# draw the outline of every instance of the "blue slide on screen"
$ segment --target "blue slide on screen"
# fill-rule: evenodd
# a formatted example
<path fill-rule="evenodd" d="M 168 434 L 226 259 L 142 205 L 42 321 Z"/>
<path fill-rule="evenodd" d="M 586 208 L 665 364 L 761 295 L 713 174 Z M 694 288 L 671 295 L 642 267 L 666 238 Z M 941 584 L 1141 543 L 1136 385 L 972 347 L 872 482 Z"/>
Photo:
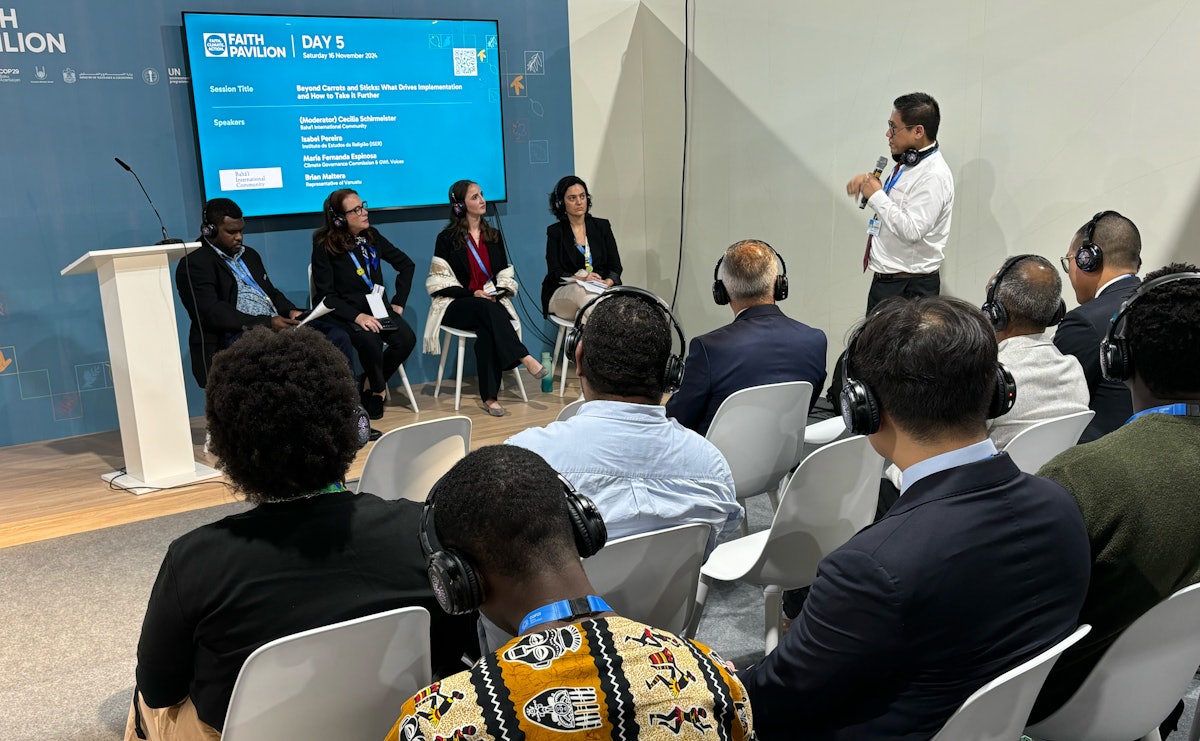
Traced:
<path fill-rule="evenodd" d="M 320 212 L 325 197 L 336 188 L 353 187 L 375 209 L 447 204 L 449 184 L 464 177 L 478 181 L 490 201 L 506 200 L 497 21 L 310 17 L 183 13 L 204 198 L 230 197 L 250 216 Z"/>

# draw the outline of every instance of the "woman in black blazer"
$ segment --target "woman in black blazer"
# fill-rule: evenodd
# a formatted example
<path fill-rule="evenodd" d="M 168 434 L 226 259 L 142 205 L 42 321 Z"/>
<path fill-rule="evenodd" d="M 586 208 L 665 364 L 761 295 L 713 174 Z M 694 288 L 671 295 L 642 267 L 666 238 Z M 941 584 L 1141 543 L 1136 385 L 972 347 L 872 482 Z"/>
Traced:
<path fill-rule="evenodd" d="M 323 301 L 333 312 L 327 316 L 347 330 L 364 372 L 359 382 L 361 400 L 371 419 L 382 418 L 387 381 L 408 357 L 416 343 L 415 333 L 401 317 L 411 288 L 415 265 L 405 253 L 394 246 L 370 224 L 366 204 L 353 189 L 339 189 L 330 194 L 323 206 L 325 225 L 313 232 L 312 275 L 315 292 L 314 301 Z M 384 288 L 381 261 L 385 261 L 396 270 L 395 294 L 389 299 Z M 368 294 L 378 295 L 376 310 L 372 309 Z"/>
<path fill-rule="evenodd" d="M 550 209 L 559 221 L 548 226 L 546 251 L 547 275 L 543 282 L 541 298 L 544 315 L 552 314 L 571 321 L 587 301 L 594 296 L 575 282 L 564 284 L 562 279 L 570 277 L 602 283 L 609 287 L 621 284 L 622 267 L 617 246 L 609 221 L 589 215 L 592 199 L 583 180 L 572 174 L 559 180 L 550 196 Z"/>
<path fill-rule="evenodd" d="M 433 298 L 426 327 L 425 352 L 436 352 L 439 344 L 438 332 L 441 325 L 474 332 L 477 336 L 474 346 L 481 398 L 487 411 L 494 417 L 505 413 L 497 398 L 502 372 L 522 364 L 538 380 L 550 372 L 529 354 L 512 323 L 517 318 L 509 300 L 518 290 L 514 273 L 508 262 L 502 235 L 485 220 L 486 202 L 477 183 L 461 179 L 450 188 L 451 220 L 438 236 L 426 289 Z"/>

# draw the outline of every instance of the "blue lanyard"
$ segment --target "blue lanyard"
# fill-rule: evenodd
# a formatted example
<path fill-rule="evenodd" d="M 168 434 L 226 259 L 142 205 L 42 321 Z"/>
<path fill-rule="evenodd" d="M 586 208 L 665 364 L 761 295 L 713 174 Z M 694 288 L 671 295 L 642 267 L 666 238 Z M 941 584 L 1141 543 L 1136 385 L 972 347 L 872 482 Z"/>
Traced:
<path fill-rule="evenodd" d="M 479 255 L 476 246 L 468 234 L 466 240 L 472 255 L 485 277 L 485 280 L 490 281 L 492 276 L 489 270 L 484 265 Z"/>
<path fill-rule="evenodd" d="M 894 187 L 904 169 L 904 165 L 898 165 L 893 171 L 884 185 L 883 189 L 885 194 L 889 194 L 891 189 Z"/>
<path fill-rule="evenodd" d="M 1173 416 L 1190 417 L 1200 417 L 1200 404 L 1175 403 L 1175 404 L 1166 405 L 1150 408 L 1134 414 L 1124 423 L 1127 424 L 1143 416 L 1151 414 L 1165 414 Z"/>
<path fill-rule="evenodd" d="M 594 272 L 593 268 L 592 259 L 590 248 L 586 243 L 581 245 L 576 241 L 576 247 L 584 257 L 585 261 L 585 268 L 588 273 Z"/>
<path fill-rule="evenodd" d="M 245 283 L 262 296 L 269 299 L 266 293 L 258 284 L 254 279 L 240 257 L 234 258 L 222 255 L 223 259 L 230 268 L 238 277 L 242 278 Z"/>
<path fill-rule="evenodd" d="M 353 249 L 349 254 L 356 267 L 356 272 L 364 281 L 369 289 L 374 289 L 374 283 L 371 277 L 371 273 L 379 266 L 379 259 L 376 250 L 368 243 L 364 241 L 360 244 L 366 251 L 367 269 L 364 269 Z M 361 246 L 357 242 L 356 247 Z"/>
<path fill-rule="evenodd" d="M 585 598 L 577 598 L 569 600 L 563 600 L 546 605 L 531 612 L 522 620 L 519 626 L 518 633 L 523 634 L 532 628 L 542 624 L 586 615 L 594 613 L 614 611 L 600 596 L 590 595 Z"/>

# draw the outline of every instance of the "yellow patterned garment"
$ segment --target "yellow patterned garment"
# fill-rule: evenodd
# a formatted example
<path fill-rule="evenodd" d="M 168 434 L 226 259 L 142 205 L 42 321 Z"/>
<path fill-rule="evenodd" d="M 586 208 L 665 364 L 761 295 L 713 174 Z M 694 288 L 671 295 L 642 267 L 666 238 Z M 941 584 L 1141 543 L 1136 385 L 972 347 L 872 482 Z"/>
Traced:
<path fill-rule="evenodd" d="M 753 738 L 751 710 L 743 685 L 729 671 L 717 654 L 701 644 L 619 617 L 590 620 L 517 637 L 470 669 L 427 687 L 405 703 L 400 717 L 386 741 L 461 739 L 493 740 L 570 738 L 587 739 L 714 739 L 740 741 Z"/>

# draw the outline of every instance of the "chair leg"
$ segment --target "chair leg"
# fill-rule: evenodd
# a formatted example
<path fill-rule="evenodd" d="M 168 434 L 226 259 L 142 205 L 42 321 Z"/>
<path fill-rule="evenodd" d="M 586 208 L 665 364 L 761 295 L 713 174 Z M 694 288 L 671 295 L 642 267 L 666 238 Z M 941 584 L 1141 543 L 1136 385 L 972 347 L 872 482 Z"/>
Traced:
<path fill-rule="evenodd" d="M 768 654 L 776 648 L 779 642 L 781 629 L 782 601 L 783 589 L 776 585 L 764 586 L 765 632 L 765 653 Z"/>
<path fill-rule="evenodd" d="M 459 337 L 457 351 L 457 368 L 455 394 L 455 410 L 459 411 L 461 403 L 461 391 L 464 366 L 466 337 Z"/>
<path fill-rule="evenodd" d="M 1157 728 L 1155 728 L 1149 733 L 1142 737 L 1142 741 L 1162 741 L 1160 734 Z M 1193 724 L 1195 726 L 1195 720 Z"/>
<path fill-rule="evenodd" d="M 742 538 L 750 535 L 748 524 L 749 514 L 746 504 L 746 500 L 738 498 L 737 501 L 743 507 L 744 515 L 740 524 L 740 531 Z"/>
<path fill-rule="evenodd" d="M 690 638 L 695 638 L 709 589 L 713 581 L 710 577 L 702 574 L 698 583 L 693 613 L 685 631 L 685 637 Z"/>
<path fill-rule="evenodd" d="M 517 385 L 517 389 L 522 400 L 527 403 L 528 401 L 521 374 L 522 366 L 518 366 L 512 370 L 515 376 Z"/>
<path fill-rule="evenodd" d="M 562 353 L 562 379 L 558 383 L 558 398 L 562 398 L 563 394 L 567 393 L 567 368 L 571 363 L 571 361 L 567 359 L 567 349 L 564 345 Z"/>
<path fill-rule="evenodd" d="M 445 335 L 443 338 L 442 350 L 437 379 L 435 384 L 434 399 L 438 398 L 442 381 L 447 358 L 449 350 L 450 335 Z"/>
<path fill-rule="evenodd" d="M 565 328 L 560 326 L 557 333 L 556 342 L 553 352 L 551 355 L 550 377 L 553 378 L 555 374 L 556 362 L 561 348 L 562 348 L 565 332 Z"/>
<path fill-rule="evenodd" d="M 402 365 L 399 369 L 399 375 L 406 393 L 410 402 L 413 412 L 415 413 L 420 412 L 412 389 L 408 378 Z"/>

